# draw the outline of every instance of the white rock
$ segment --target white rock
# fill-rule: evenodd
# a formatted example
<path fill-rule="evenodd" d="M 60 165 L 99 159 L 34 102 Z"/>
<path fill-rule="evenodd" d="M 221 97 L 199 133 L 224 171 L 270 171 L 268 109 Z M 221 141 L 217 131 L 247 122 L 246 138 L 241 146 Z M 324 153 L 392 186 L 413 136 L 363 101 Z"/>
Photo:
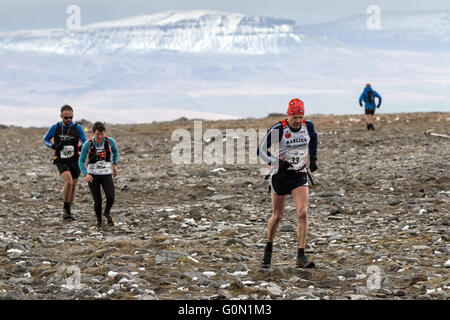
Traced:
<path fill-rule="evenodd" d="M 412 249 L 415 250 L 423 250 L 430 249 L 430 247 L 425 245 L 421 245 L 417 246 L 413 246 Z"/>
<path fill-rule="evenodd" d="M 248 275 L 248 271 L 235 271 L 235 272 L 230 275 L 232 275 L 238 277 L 242 276 L 246 276 Z"/>
<path fill-rule="evenodd" d="M 216 273 L 211 271 L 206 271 L 202 273 L 208 277 L 208 278 L 213 276 L 217 274 Z"/>
<path fill-rule="evenodd" d="M 109 271 L 107 275 L 107 276 L 113 278 L 111 277 L 115 277 L 118 273 L 113 271 Z"/>
<path fill-rule="evenodd" d="M 7 253 L 23 253 L 23 250 L 15 249 L 14 248 L 12 249 L 7 250 Z"/>
<path fill-rule="evenodd" d="M 119 284 L 131 282 L 132 281 L 126 278 L 123 278 L 118 282 Z"/>
<path fill-rule="evenodd" d="M 195 225 L 195 220 L 192 218 L 186 218 L 185 220 L 184 218 L 184 223 L 188 224 Z"/>
<path fill-rule="evenodd" d="M 266 287 L 266 289 L 269 293 L 271 295 L 275 296 L 279 296 L 281 294 L 282 290 L 279 288 L 271 285 L 271 286 Z"/>
<path fill-rule="evenodd" d="M 448 268 L 450 268 L 450 258 L 449 260 L 447 260 L 446 264 L 445 262 L 445 267 Z"/>

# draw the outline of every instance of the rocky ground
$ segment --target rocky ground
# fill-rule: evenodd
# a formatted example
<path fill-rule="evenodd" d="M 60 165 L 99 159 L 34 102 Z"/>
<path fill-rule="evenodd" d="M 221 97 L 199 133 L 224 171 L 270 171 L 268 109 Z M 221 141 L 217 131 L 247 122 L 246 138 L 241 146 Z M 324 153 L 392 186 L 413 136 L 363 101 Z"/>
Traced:
<path fill-rule="evenodd" d="M 449 269 L 450 139 L 424 135 L 426 129 L 449 135 L 450 113 L 378 115 L 375 132 L 366 131 L 363 116 L 311 116 L 319 133 L 318 170 L 313 175 L 318 188 L 310 190 L 308 256 L 317 263 L 317 269 L 300 270 L 295 268 L 296 248 L 296 215 L 292 197 L 288 198 L 285 215 L 275 241 L 272 269 L 259 269 L 271 208 L 267 186 L 260 171 L 264 164 L 224 165 L 176 165 L 171 162 L 171 150 L 178 142 L 171 142 L 171 133 L 178 128 L 193 129 L 193 122 L 181 119 L 171 122 L 141 125 L 108 126 L 107 134 L 116 138 L 119 150 L 119 175 L 116 179 L 116 201 L 113 211 L 117 226 L 96 232 L 92 201 L 86 182 L 80 180 L 73 210 L 76 221 L 69 223 L 62 220 L 61 182 L 56 169 L 50 162 L 50 151 L 41 142 L 47 128 L 3 127 L 0 131 L 3 143 L 0 153 L 0 296 L 4 299 L 411 299 L 447 299 L 450 292 Z M 214 127 L 225 132 L 226 128 L 267 129 L 281 117 L 274 116 L 269 118 L 228 121 L 203 122 L 203 129 Z"/>

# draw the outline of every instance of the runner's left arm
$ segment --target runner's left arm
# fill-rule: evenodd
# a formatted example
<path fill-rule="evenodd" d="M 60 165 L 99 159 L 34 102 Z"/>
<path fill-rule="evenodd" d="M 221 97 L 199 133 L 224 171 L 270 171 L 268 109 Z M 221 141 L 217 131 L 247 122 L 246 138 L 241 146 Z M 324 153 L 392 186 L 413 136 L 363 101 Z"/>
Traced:
<path fill-rule="evenodd" d="M 85 163 L 89 149 L 89 143 L 87 140 L 83 145 L 82 147 L 80 156 L 78 161 L 78 165 L 80 169 L 81 173 L 83 177 L 87 174 L 87 169 L 85 165 Z"/>
<path fill-rule="evenodd" d="M 83 142 L 81 143 L 85 143 L 87 140 L 85 133 L 82 127 L 80 126 L 82 125 L 77 124 L 77 129 L 79 134 L 80 140 Z"/>
<path fill-rule="evenodd" d="M 317 146 L 318 142 L 317 138 L 317 134 L 315 130 L 314 125 L 311 121 L 306 121 L 306 124 L 309 136 L 310 136 L 310 141 L 308 146 L 310 159 L 317 159 Z"/>
<path fill-rule="evenodd" d="M 382 98 L 379 94 L 378 92 L 374 91 L 372 92 L 374 92 L 374 96 L 377 97 L 378 97 L 379 101 L 377 105 L 377 108 L 379 108 L 381 104 L 382 100 Z"/>
<path fill-rule="evenodd" d="M 113 164 L 117 164 L 118 162 L 118 149 L 115 140 L 113 138 L 109 137 L 109 141 L 112 153 L 112 162 Z"/>

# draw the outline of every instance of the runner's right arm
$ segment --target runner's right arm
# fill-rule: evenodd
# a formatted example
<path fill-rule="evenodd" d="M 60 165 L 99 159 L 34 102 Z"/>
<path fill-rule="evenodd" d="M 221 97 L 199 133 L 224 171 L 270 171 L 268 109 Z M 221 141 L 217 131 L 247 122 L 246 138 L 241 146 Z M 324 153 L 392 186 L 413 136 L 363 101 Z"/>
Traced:
<path fill-rule="evenodd" d="M 51 141 L 52 138 L 54 137 L 56 129 L 56 124 L 55 124 L 51 127 L 50 127 L 48 131 L 44 137 L 43 141 L 45 145 L 49 148 L 54 149 L 54 145 Z"/>
<path fill-rule="evenodd" d="M 272 143 L 279 142 L 281 141 L 283 133 L 283 126 L 281 122 L 278 122 L 270 128 L 260 143 L 257 150 L 257 155 L 265 162 L 270 165 L 275 165 L 279 162 L 279 158 L 271 154 L 268 150 L 271 147 Z"/>

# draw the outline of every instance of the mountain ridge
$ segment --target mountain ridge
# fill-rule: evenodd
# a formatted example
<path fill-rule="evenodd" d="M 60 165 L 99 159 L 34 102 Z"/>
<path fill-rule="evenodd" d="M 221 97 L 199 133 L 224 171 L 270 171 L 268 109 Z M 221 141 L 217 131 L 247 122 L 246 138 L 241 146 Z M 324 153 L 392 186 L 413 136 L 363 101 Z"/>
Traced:
<path fill-rule="evenodd" d="M 59 29 L 28 30 L 0 33 L 0 49 L 19 51 L 80 55 L 146 54 L 151 52 L 166 51 L 185 53 L 240 54 L 251 55 L 280 54 L 294 52 L 304 52 L 315 48 L 319 49 L 352 46 L 377 49 L 421 51 L 437 50 L 450 51 L 450 11 L 381 12 L 381 30 L 370 30 L 367 26 L 368 14 L 353 15 L 326 23 L 299 25 L 293 20 L 261 16 L 248 16 L 238 13 L 229 13 L 218 11 L 192 10 L 190 11 L 169 11 L 148 15 L 140 15 L 116 20 L 100 22 L 86 25 L 77 30 Z"/>

